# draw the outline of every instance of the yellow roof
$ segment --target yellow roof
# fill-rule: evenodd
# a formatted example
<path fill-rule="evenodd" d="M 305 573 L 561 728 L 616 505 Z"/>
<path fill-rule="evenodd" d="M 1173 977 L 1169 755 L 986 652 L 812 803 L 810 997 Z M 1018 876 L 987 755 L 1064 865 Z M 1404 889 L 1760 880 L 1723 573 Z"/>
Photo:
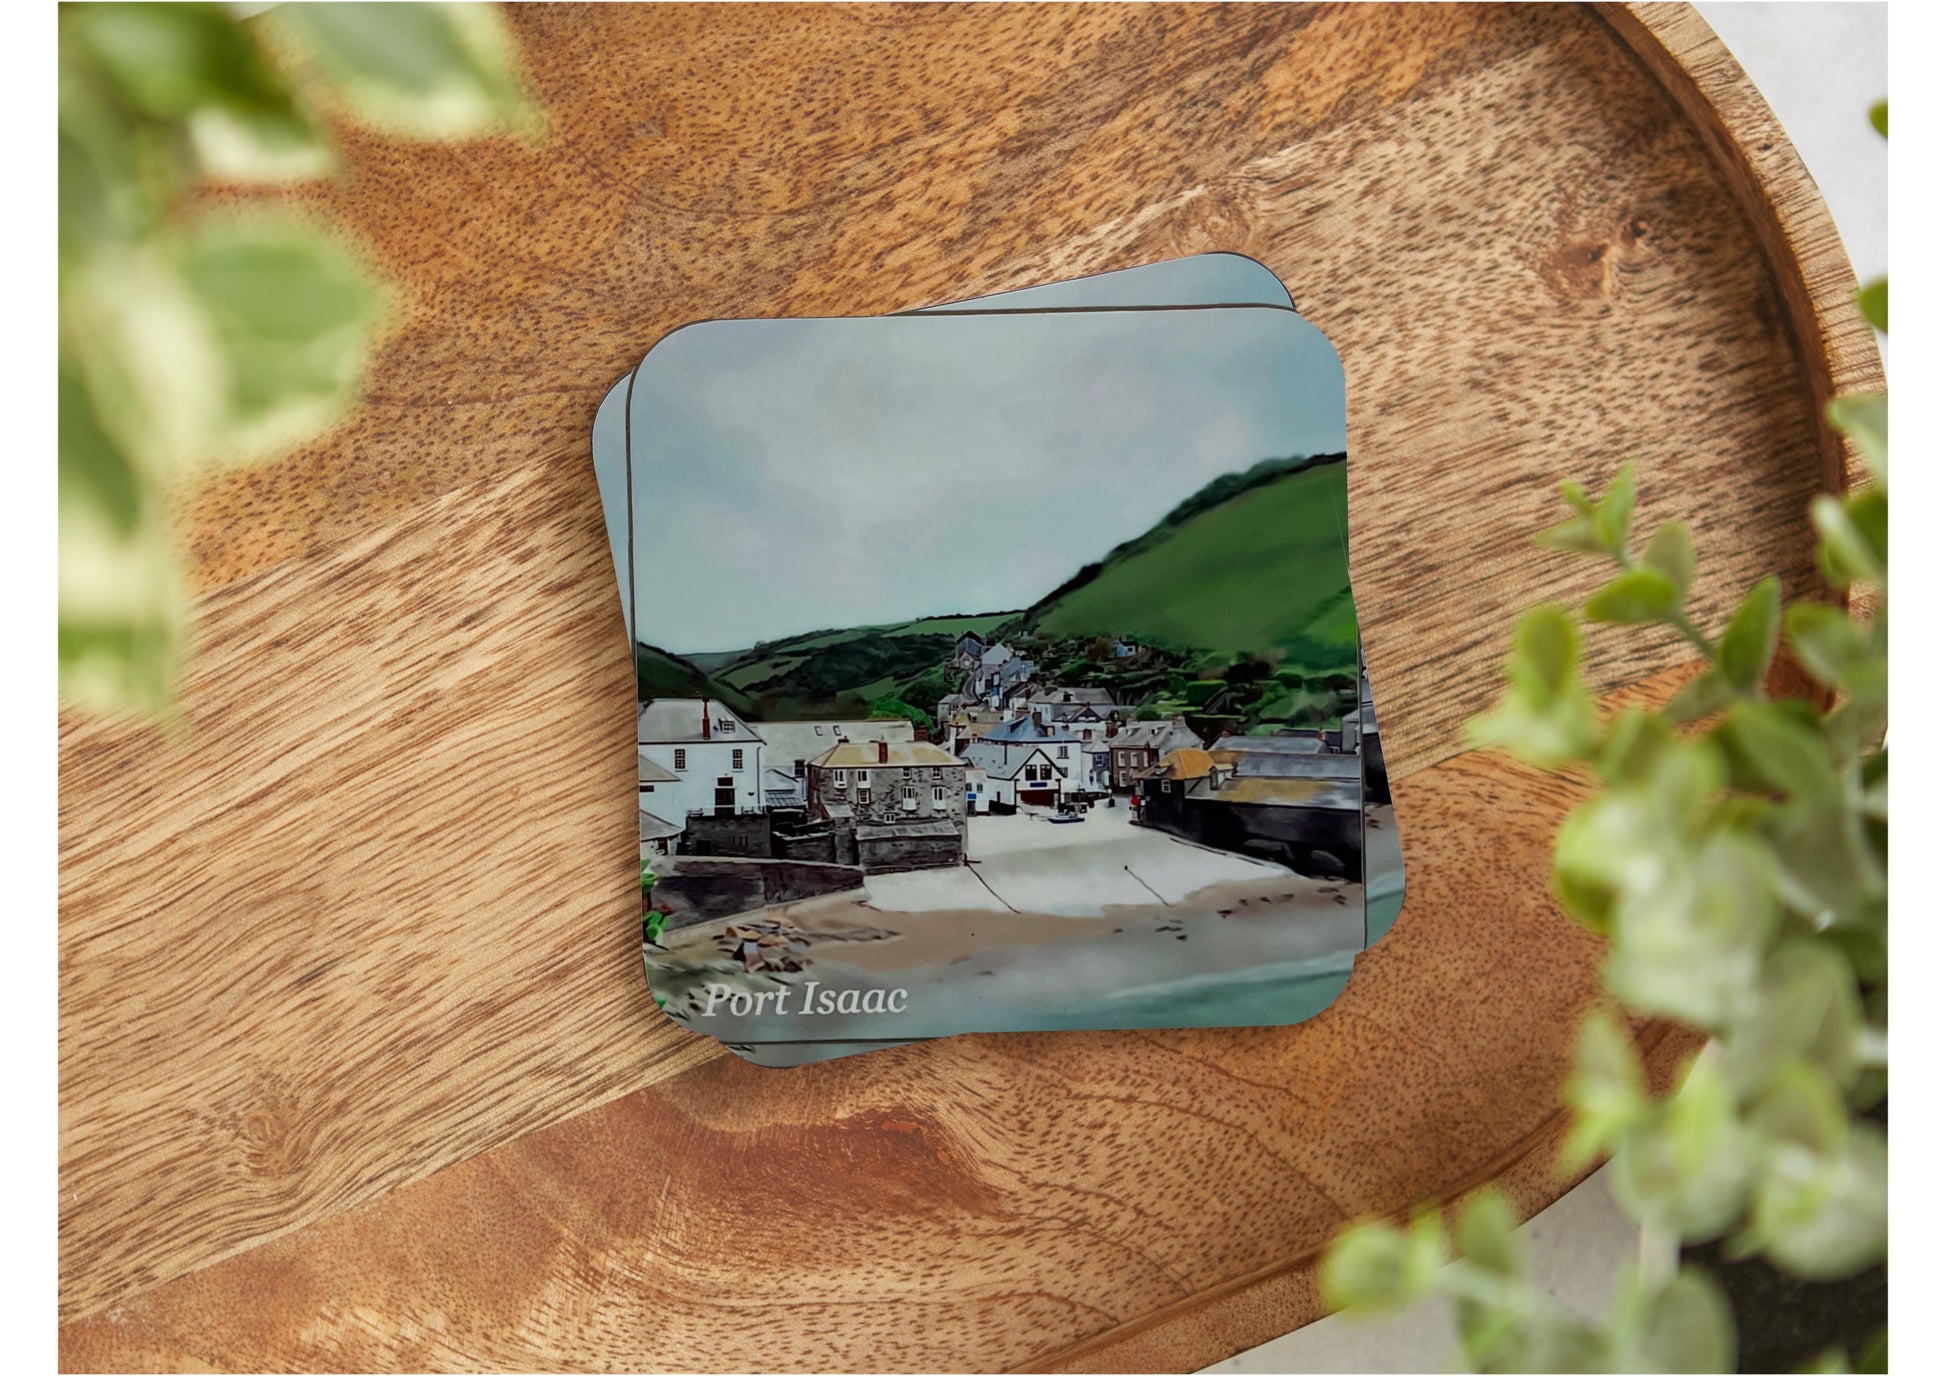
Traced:
<path fill-rule="evenodd" d="M 884 742 L 885 759 L 879 757 L 880 742 L 851 742 L 834 746 L 808 762 L 808 766 L 855 768 L 933 766 L 961 766 L 962 762 L 941 747 L 927 742 Z"/>
<path fill-rule="evenodd" d="M 1208 774 L 1215 764 L 1210 754 L 1202 749 L 1180 748 L 1162 757 L 1158 764 L 1160 776 L 1179 780 Z"/>

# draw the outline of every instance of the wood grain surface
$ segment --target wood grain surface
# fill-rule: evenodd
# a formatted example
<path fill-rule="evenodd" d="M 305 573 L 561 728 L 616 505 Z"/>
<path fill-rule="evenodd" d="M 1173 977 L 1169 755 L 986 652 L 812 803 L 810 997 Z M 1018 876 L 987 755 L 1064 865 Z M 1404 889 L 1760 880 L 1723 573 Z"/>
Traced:
<path fill-rule="evenodd" d="M 400 321 L 349 424 L 286 462 L 205 480 L 178 503 L 202 598 L 184 730 L 61 719 L 61 1307 L 64 1368 L 1192 1367 L 1315 1316 L 1310 1261 L 1342 1220 L 1501 1178 L 1529 1210 L 1554 1197 L 1555 1091 L 1600 952 L 1545 901 L 1546 838 L 1573 795 L 1561 782 L 1459 752 L 1458 724 L 1492 699 L 1505 627 L 1531 601 L 1585 596 L 1597 574 L 1530 546 L 1561 475 L 1600 483 L 1630 454 L 1641 459 L 1645 522 L 1680 514 L 1697 524 L 1709 616 L 1766 570 L 1811 586 L 1805 502 L 1843 457 L 1820 437 L 1814 398 L 1877 377 L 1870 336 L 1838 319 L 1850 268 L 1794 155 L 1726 156 L 1775 123 L 1686 10 L 1443 5 L 1422 7 L 520 7 L 513 17 L 550 131 L 545 141 L 434 148 L 347 135 L 343 181 L 296 195 L 367 244 L 400 287 Z M 1245 251 L 1277 271 L 1347 363 L 1353 569 L 1408 863 L 1407 910 L 1328 1014 L 1294 1029 L 959 1038 L 786 1073 L 751 1068 L 662 1020 L 642 986 L 633 925 L 628 662 L 586 442 L 599 393 L 667 328 L 708 315 L 876 313 L 1207 249 Z M 1674 654 L 1617 635 L 1597 641 L 1593 674 L 1607 691 L 1663 692 Z M 1682 1048 L 1645 1028 L 1665 1071 Z"/>

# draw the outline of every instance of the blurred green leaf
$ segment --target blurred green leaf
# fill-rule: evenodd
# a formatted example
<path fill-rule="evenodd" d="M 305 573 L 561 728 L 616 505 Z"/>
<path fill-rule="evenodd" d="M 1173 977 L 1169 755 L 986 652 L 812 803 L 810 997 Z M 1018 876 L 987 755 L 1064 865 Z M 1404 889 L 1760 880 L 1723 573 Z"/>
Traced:
<path fill-rule="evenodd" d="M 1827 686 L 1838 687 L 1858 668 L 1870 663 L 1872 656 L 1868 632 L 1841 609 L 1824 604 L 1801 602 L 1791 606 L 1785 614 L 1785 632 L 1793 654 L 1808 673 Z"/>
<path fill-rule="evenodd" d="M 1740 702 L 1732 706 L 1720 730 L 1769 786 L 1785 794 L 1814 795 L 1829 792 L 1833 783 L 1831 764 L 1823 738 L 1791 710 L 1774 703 Z"/>
<path fill-rule="evenodd" d="M 1536 542 L 1544 547 L 1567 553 L 1608 555 L 1612 548 L 1604 543 L 1596 532 L 1592 516 L 1576 515 L 1543 530 L 1535 538 Z"/>
<path fill-rule="evenodd" d="M 1679 725 L 1699 720 L 1721 710 L 1736 698 L 1736 694 L 1722 674 L 1712 666 L 1685 684 L 1663 709 L 1663 715 L 1670 721 Z"/>
<path fill-rule="evenodd" d="M 231 15 L 215 4 L 112 3 L 63 6 L 63 22 L 109 77 L 131 108 L 150 121 L 181 126 L 203 167 L 214 176 L 235 179 L 279 179 L 320 175 L 330 167 L 330 152 L 314 124 Z"/>
<path fill-rule="evenodd" d="M 404 135 L 425 138 L 459 138 L 501 131 L 530 131 L 538 125 L 538 116 L 526 100 L 517 68 L 514 44 L 497 7 L 462 3 L 307 3 L 281 5 L 264 18 L 291 34 L 314 61 L 319 75 L 360 121 Z"/>
<path fill-rule="evenodd" d="M 1633 519 L 1636 491 L 1636 467 L 1633 459 L 1623 463 L 1608 488 L 1598 502 L 1592 516 L 1594 533 L 1606 548 L 1618 550 L 1626 547 Z"/>
<path fill-rule="evenodd" d="M 1882 137 L 1889 137 L 1888 130 L 1888 101 L 1882 98 L 1872 106 L 1869 113 L 1870 120 L 1873 126 Z"/>
<path fill-rule="evenodd" d="M 1853 297 L 1864 317 L 1881 333 L 1888 333 L 1888 278 L 1880 277 L 1858 289 Z"/>
<path fill-rule="evenodd" d="M 1622 573 L 1593 596 L 1585 606 L 1584 613 L 1593 621 L 1628 624 L 1666 620 L 1678 610 L 1679 600 L 1676 588 L 1666 575 L 1654 569 L 1639 566 Z"/>
<path fill-rule="evenodd" d="M 1328 1307 L 1366 1314 L 1382 1313 L 1409 1305 L 1429 1292 L 1446 1255 L 1437 1211 L 1421 1211 L 1406 1230 L 1376 1220 L 1357 1223 L 1339 1235 L 1326 1252 L 1320 1272 L 1321 1291 Z"/>
<path fill-rule="evenodd" d="M 1698 1269 L 1685 1267 L 1672 1281 L 1649 1299 L 1639 1327 L 1638 1347 L 1635 1357 L 1614 1369 L 1666 1372 L 1729 1372 L 1735 1369 L 1736 1348 L 1734 1322 L 1728 1302 L 1713 1279 Z"/>
<path fill-rule="evenodd" d="M 1545 606 L 1532 609 L 1517 623 L 1504 670 L 1508 691 L 1494 711 L 1469 721 L 1466 734 L 1475 744 L 1504 749 L 1527 762 L 1550 768 L 1586 757 L 1599 742 L 1599 723 L 1593 702 L 1578 678 L 1579 640 L 1571 619 L 1560 607 Z"/>
<path fill-rule="evenodd" d="M 1854 441 L 1876 480 L 1882 483 L 1886 478 L 1888 458 L 1889 413 L 1887 393 L 1850 394 L 1834 398 L 1827 404 L 1826 415 L 1832 426 Z"/>
<path fill-rule="evenodd" d="M 1755 1191 L 1748 1227 L 1737 1239 L 1740 1250 L 1762 1250 L 1774 1263 L 1796 1275 L 1825 1280 L 1843 1278 L 1884 1259 L 1888 1194 L 1886 1147 L 1883 1137 L 1871 1123 L 1855 1122 L 1838 1150 L 1826 1153 L 1786 1148 L 1776 1150 Z"/>
<path fill-rule="evenodd" d="M 1575 1112 L 1575 1120 L 1562 1152 L 1562 1168 L 1576 1173 L 1610 1152 L 1643 1120 L 1650 1106 L 1646 1086 L 1634 1044 L 1611 1015 L 1597 1014 L 1584 1021 L 1577 1041 L 1574 1068 L 1563 1088 L 1563 1099 Z"/>
<path fill-rule="evenodd" d="M 1487 1271 L 1510 1278 L 1516 1278 L 1525 1272 L 1524 1248 L 1517 1231 L 1519 1220 L 1507 1198 L 1497 1190 L 1489 1188 L 1478 1192 L 1468 1199 L 1460 1210 L 1456 1231 L 1457 1248 L 1460 1256 Z"/>
<path fill-rule="evenodd" d="M 281 219 L 253 218 L 205 224 L 181 255 L 184 275 L 213 325 L 227 375 L 228 418 L 222 445 L 211 454 L 252 459 L 328 427 L 350 403 L 365 366 L 380 307 L 370 276 L 350 253 L 312 229 Z"/>
<path fill-rule="evenodd" d="M 1693 538 L 1686 523 L 1672 520 L 1658 528 L 1642 550 L 1642 562 L 1663 575 L 1676 589 L 1678 601 L 1685 597 L 1692 583 L 1696 560 Z"/>
<path fill-rule="evenodd" d="M 1687 1242 L 1715 1237 L 1737 1220 L 1751 1187 L 1751 1169 L 1733 1094 L 1720 1072 L 1703 1059 L 1692 1066 L 1679 1092 L 1659 1105 L 1651 1122 L 1626 1135 L 1615 1158 L 1613 1181 L 1617 1198 L 1633 1216 Z"/>
<path fill-rule="evenodd" d="M 1814 499 L 1811 509 L 1812 522 L 1820 535 L 1819 561 L 1829 581 L 1840 588 L 1856 581 L 1881 582 L 1885 578 L 1886 510 L 1883 491 L 1868 491 L 1843 500 L 1825 493 Z"/>
<path fill-rule="evenodd" d="M 1858 1041 L 1864 1018 L 1855 979 L 1847 961 L 1830 942 L 1799 939 L 1777 948 L 1765 961 L 1750 1014 L 1736 1022 L 1720 1041 L 1725 1073 L 1745 1092 L 1754 1092 L 1791 1063 L 1800 1062 L 1816 1068 L 1840 1093 L 1854 1081 L 1858 1068 Z"/>
<path fill-rule="evenodd" d="M 1664 751 L 1676 745 L 1677 738 L 1667 719 L 1663 715 L 1629 707 L 1617 714 L 1608 726 L 1607 737 L 1595 762 L 1596 772 L 1608 783 L 1615 784 L 1645 778 L 1657 767 Z"/>
<path fill-rule="evenodd" d="M 1762 680 L 1775 654 L 1780 624 L 1781 584 L 1775 576 L 1769 576 L 1755 584 L 1726 626 L 1717 649 L 1718 666 L 1726 682 L 1734 689 L 1745 691 L 1755 688 Z"/>

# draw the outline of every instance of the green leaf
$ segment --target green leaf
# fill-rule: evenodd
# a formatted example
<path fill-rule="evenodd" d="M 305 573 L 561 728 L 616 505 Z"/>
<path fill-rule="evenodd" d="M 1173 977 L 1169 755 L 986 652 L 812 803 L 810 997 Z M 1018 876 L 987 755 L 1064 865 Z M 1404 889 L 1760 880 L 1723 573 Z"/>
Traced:
<path fill-rule="evenodd" d="M 1817 796 L 1830 793 L 1835 785 L 1835 776 L 1824 738 L 1795 712 L 1774 703 L 1745 701 L 1734 704 L 1720 730 L 1743 761 L 1772 788 L 1787 795 Z"/>
<path fill-rule="evenodd" d="M 1796 1062 L 1783 1066 L 1746 1110 L 1745 1122 L 1762 1136 L 1802 1148 L 1820 1156 L 1839 1150 L 1844 1141 L 1847 1125 L 1846 1108 L 1840 1093 L 1828 1077 L 1804 1062 Z"/>
<path fill-rule="evenodd" d="M 1320 1272 L 1321 1291 L 1328 1307 L 1364 1314 L 1380 1313 L 1413 1303 L 1430 1291 L 1440 1266 L 1445 1263 L 1445 1250 L 1437 1213 L 1432 1211 L 1428 1228 L 1425 1213 L 1417 1214 L 1411 1227 L 1403 1230 L 1379 1221 L 1358 1222 L 1337 1236 L 1328 1248 Z"/>
<path fill-rule="evenodd" d="M 1607 555 L 1612 551 L 1596 534 L 1591 516 L 1576 515 L 1543 530 L 1534 538 L 1541 546 L 1565 553 Z"/>
<path fill-rule="evenodd" d="M 1834 398 L 1826 406 L 1826 416 L 1831 425 L 1854 442 L 1876 480 L 1885 483 L 1888 463 L 1889 425 L 1888 395 L 1883 392 L 1846 395 Z"/>
<path fill-rule="evenodd" d="M 1842 501 L 1826 493 L 1814 499 L 1811 509 L 1812 522 L 1821 537 L 1818 553 L 1820 565 L 1833 586 L 1844 587 L 1855 581 L 1882 582 L 1885 576 L 1886 517 L 1883 492 L 1867 492 Z"/>
<path fill-rule="evenodd" d="M 1785 632 L 1794 657 L 1817 681 L 1832 687 L 1841 686 L 1859 667 L 1870 664 L 1873 658 L 1867 629 L 1855 622 L 1841 609 L 1824 604 L 1801 602 L 1792 605 L 1785 614 Z"/>
<path fill-rule="evenodd" d="M 1609 724 L 1606 740 L 1595 762 L 1596 772 L 1608 783 L 1615 784 L 1644 778 L 1654 770 L 1663 751 L 1675 743 L 1677 739 L 1667 719 L 1661 715 L 1629 707 L 1620 713 Z"/>
<path fill-rule="evenodd" d="M 1485 1270 L 1513 1280 L 1525 1274 L 1524 1250 L 1518 1232 L 1519 1220 L 1507 1198 L 1497 1190 L 1490 1188 L 1479 1191 L 1466 1201 L 1459 1213 L 1456 1236 L 1459 1255 Z"/>
<path fill-rule="evenodd" d="M 1703 1060 L 1692 1066 L 1679 1092 L 1659 1105 L 1652 1122 L 1629 1133 L 1616 1154 L 1613 1179 L 1617 1199 L 1631 1215 L 1688 1242 L 1718 1235 L 1739 1217 L 1750 1190 L 1751 1166 L 1733 1095 L 1722 1074 Z"/>
<path fill-rule="evenodd" d="M 1882 137 L 1889 137 L 1888 130 L 1888 103 L 1887 99 L 1881 99 L 1870 108 L 1869 117 L 1872 125 Z"/>
<path fill-rule="evenodd" d="M 1559 485 L 1559 492 L 1564 501 L 1579 513 L 1586 514 L 1593 512 L 1593 504 L 1584 486 L 1580 483 L 1564 479 Z"/>
<path fill-rule="evenodd" d="M 1844 1142 L 1835 1152 L 1821 1153 L 1786 1146 L 1775 1149 L 1753 1196 L 1748 1226 L 1737 1240 L 1739 1250 L 1761 1249 L 1781 1269 L 1814 1280 L 1840 1279 L 1885 1259 L 1888 1194 L 1886 1140 L 1870 1122 L 1854 1121 Z"/>
<path fill-rule="evenodd" d="M 1790 1063 L 1813 1067 L 1842 1093 L 1857 1079 L 1863 1011 L 1855 976 L 1837 941 L 1794 939 L 1768 955 L 1747 1012 L 1731 1024 L 1720 1041 L 1725 1071 L 1744 1092 L 1753 1092 Z"/>
<path fill-rule="evenodd" d="M 1631 624 L 1666 620 L 1678 610 L 1679 600 L 1676 587 L 1664 573 L 1650 568 L 1635 568 L 1622 573 L 1592 597 L 1584 608 L 1584 612 L 1592 621 Z"/>
<path fill-rule="evenodd" d="M 1685 684 L 1662 710 L 1662 714 L 1672 723 L 1680 725 L 1699 720 L 1721 710 L 1736 698 L 1735 692 L 1717 669 L 1712 666 Z"/>
<path fill-rule="evenodd" d="M 1620 550 L 1627 546 L 1634 510 L 1636 491 L 1635 462 L 1630 460 L 1622 464 L 1607 490 L 1597 504 L 1592 517 L 1594 533 L 1606 548 Z"/>
<path fill-rule="evenodd" d="M 1769 576 L 1755 584 L 1725 628 L 1717 649 L 1718 665 L 1726 682 L 1735 690 L 1750 691 L 1761 682 L 1775 654 L 1780 624 L 1781 584 L 1775 576 Z"/>
<path fill-rule="evenodd" d="M 359 122 L 412 137 L 439 139 L 464 137 L 503 130 L 526 131 L 539 123 L 525 96 L 517 70 L 514 42 L 496 6 L 482 4 L 344 3 L 283 5 L 265 17 L 291 34 L 314 62 L 318 74 Z"/>
<path fill-rule="evenodd" d="M 226 432 L 222 451 L 209 457 L 251 458 L 300 441 L 327 428 L 352 401 L 375 333 L 380 302 L 369 275 L 350 253 L 322 234 L 292 221 L 263 217 L 204 225 L 182 254 L 183 272 L 213 325 L 228 374 Z"/>
<path fill-rule="evenodd" d="M 219 177 L 260 179 L 318 175 L 330 167 L 330 153 L 319 132 L 243 28 L 221 5 L 113 3 L 63 7 L 62 23 L 98 63 L 127 102 L 149 120 L 185 129 L 203 167 Z"/>
<path fill-rule="evenodd" d="M 1696 562 L 1696 554 L 1692 535 L 1686 523 L 1672 520 L 1658 528 L 1643 548 L 1641 557 L 1644 564 L 1664 575 L 1676 589 L 1679 600 L 1685 597 L 1692 583 Z"/>
<path fill-rule="evenodd" d="M 1579 638 L 1571 617 L 1561 608 L 1551 604 L 1537 607 L 1524 614 L 1515 625 L 1506 676 L 1537 701 L 1549 700 L 1574 686 L 1580 659 Z"/>
<path fill-rule="evenodd" d="M 1882 276 L 1860 287 L 1854 295 L 1854 299 L 1864 317 L 1881 333 L 1888 333 L 1888 279 Z"/>
<path fill-rule="evenodd" d="M 1636 1358 L 1614 1369 L 1666 1372 L 1729 1372 L 1735 1369 L 1736 1346 L 1734 1320 L 1727 1300 L 1713 1278 L 1696 1268 L 1685 1267 L 1671 1282 L 1649 1298 L 1639 1323 Z"/>
<path fill-rule="evenodd" d="M 1578 1171 L 1608 1153 L 1642 1121 L 1650 1106 L 1642 1070 L 1633 1043 L 1611 1015 L 1597 1013 L 1584 1021 L 1576 1045 L 1575 1068 L 1563 1086 L 1563 1101 L 1576 1111 L 1574 1124 L 1562 1152 L 1562 1167 L 1569 1172 Z"/>

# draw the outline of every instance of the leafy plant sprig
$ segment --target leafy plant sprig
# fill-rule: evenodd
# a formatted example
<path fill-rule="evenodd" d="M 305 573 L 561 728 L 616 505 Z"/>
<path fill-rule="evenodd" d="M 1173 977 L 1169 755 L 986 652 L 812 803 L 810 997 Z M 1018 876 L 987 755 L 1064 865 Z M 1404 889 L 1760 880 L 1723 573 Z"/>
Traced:
<path fill-rule="evenodd" d="M 200 465 L 254 462 L 323 431 L 349 407 L 385 313 L 384 293 L 358 250 L 305 219 L 264 208 L 195 211 L 191 194 L 199 184 L 273 184 L 324 176 L 336 160 L 318 111 L 407 137 L 453 138 L 536 127 L 515 71 L 511 41 L 494 6 L 461 4 L 290 4 L 243 25 L 222 4 L 62 4 L 59 19 L 58 211 L 59 657 L 61 698 L 97 710 L 165 710 L 172 699 L 188 617 L 164 509 L 171 486 Z"/>
<path fill-rule="evenodd" d="M 1652 1096 L 1634 1044 L 1612 1013 L 1586 1020 L 1564 1096 L 1574 1115 L 1562 1165 L 1571 1172 L 1610 1157 L 1615 1198 L 1642 1227 L 1649 1264 L 1630 1271 L 1608 1319 L 1591 1323 L 1541 1296 L 1530 1280 L 1510 1204 L 1490 1190 L 1461 1205 L 1450 1240 L 1439 1210 L 1422 1208 L 1406 1227 L 1368 1220 L 1343 1232 L 1324 1260 L 1323 1287 L 1332 1306 L 1378 1313 L 1438 1292 L 1455 1299 L 1465 1359 L 1479 1370 L 1729 1370 L 1736 1345 L 1728 1305 L 1710 1276 L 1674 1264 L 1677 1245 L 1723 1238 L 1729 1256 L 1761 1255 L 1783 1272 L 1814 1279 L 1842 1278 L 1885 1258 L 1887 1140 L 1869 1113 L 1885 1099 L 1887 1063 L 1887 406 L 1884 393 L 1836 398 L 1826 415 L 1865 459 L 1871 481 L 1846 496 L 1820 495 L 1810 507 L 1819 567 L 1833 588 L 1863 593 L 1864 617 L 1814 598 L 1783 607 L 1778 579 L 1760 579 L 1713 635 L 1690 610 L 1698 555 L 1687 525 L 1671 521 L 1634 543 L 1635 466 L 1625 463 L 1600 497 L 1564 482 L 1568 517 L 1538 537 L 1547 547 L 1614 563 L 1616 574 L 1575 614 L 1552 604 L 1529 611 L 1515 626 L 1501 703 L 1468 726 L 1472 741 L 1545 769 L 1583 771 L 1598 790 L 1566 818 L 1555 840 L 1552 891 L 1569 916 L 1610 941 L 1602 977 L 1627 1010 L 1696 1027 L 1710 1039 L 1669 1096 Z M 1696 650 L 1701 670 L 1660 710 L 1627 707 L 1604 719 L 1581 675 L 1581 621 L 1661 630 Z M 1767 684 L 1781 641 L 1827 701 L 1772 696 Z M 1886 284 L 1861 288 L 1857 303 L 1877 329 L 1886 329 Z M 1883 1336 L 1859 1360 L 1883 1371 Z M 1821 1369 L 1845 1370 L 1845 1354 L 1825 1353 Z"/>

